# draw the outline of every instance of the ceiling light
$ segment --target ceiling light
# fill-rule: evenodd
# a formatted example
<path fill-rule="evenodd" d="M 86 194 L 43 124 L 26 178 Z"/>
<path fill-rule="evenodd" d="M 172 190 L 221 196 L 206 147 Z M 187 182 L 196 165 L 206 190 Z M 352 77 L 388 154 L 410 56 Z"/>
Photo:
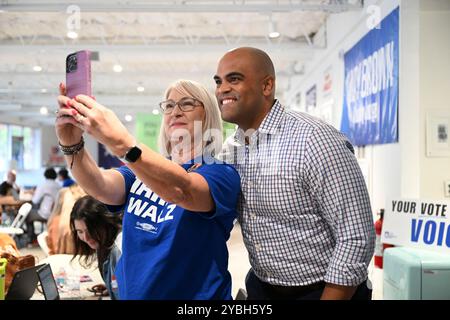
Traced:
<path fill-rule="evenodd" d="M 280 35 L 280 33 L 276 31 L 271 32 L 269 34 L 269 38 L 278 38 Z"/>
<path fill-rule="evenodd" d="M 269 30 L 268 37 L 272 39 L 277 38 L 281 35 L 280 34 L 277 30 L 275 23 L 272 19 L 272 16 L 270 16 L 269 26 Z"/>
<path fill-rule="evenodd" d="M 130 122 L 134 119 L 133 118 L 131 115 L 127 114 L 126 116 L 125 114 L 125 121 Z"/>
<path fill-rule="evenodd" d="M 138 86 L 137 89 L 138 92 L 144 92 L 145 90 L 146 89 L 142 86 Z"/>
<path fill-rule="evenodd" d="M 77 32 L 73 31 L 68 31 L 67 33 L 67 37 L 71 39 L 76 39 L 78 36 Z"/>
<path fill-rule="evenodd" d="M 117 64 L 116 63 L 113 67 L 113 71 L 118 73 L 122 72 L 123 69 L 121 65 Z"/>
<path fill-rule="evenodd" d="M 33 66 L 33 70 L 36 72 L 38 72 L 42 71 L 42 67 L 38 65 L 34 65 L 36 66 Z"/>
<path fill-rule="evenodd" d="M 46 88 L 42 88 L 41 91 L 41 93 L 47 93 L 47 89 Z"/>
<path fill-rule="evenodd" d="M 155 115 L 158 115 L 159 114 L 159 110 L 155 109 L 151 112 Z"/>
<path fill-rule="evenodd" d="M 44 106 L 40 108 L 40 114 L 45 115 L 49 114 L 48 113 L 48 108 Z"/>

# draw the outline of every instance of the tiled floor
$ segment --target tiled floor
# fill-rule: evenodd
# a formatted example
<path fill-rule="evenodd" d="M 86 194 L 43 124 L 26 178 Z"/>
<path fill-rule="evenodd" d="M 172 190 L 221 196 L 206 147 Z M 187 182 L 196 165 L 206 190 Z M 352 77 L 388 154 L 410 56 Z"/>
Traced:
<path fill-rule="evenodd" d="M 227 243 L 229 250 L 229 270 L 232 276 L 232 297 L 235 298 L 239 288 L 245 288 L 245 277 L 250 267 L 247 251 L 242 240 L 241 230 L 239 224 L 236 224 L 233 229 L 229 240 Z M 375 268 L 373 268 L 373 263 L 369 269 L 369 278 L 372 282 L 373 288 L 373 299 L 378 300 L 382 299 L 382 270 Z M 38 247 L 33 248 L 25 248 L 21 250 L 21 254 L 31 254 L 35 256 L 38 264 L 40 260 L 45 259 L 45 253 Z"/>

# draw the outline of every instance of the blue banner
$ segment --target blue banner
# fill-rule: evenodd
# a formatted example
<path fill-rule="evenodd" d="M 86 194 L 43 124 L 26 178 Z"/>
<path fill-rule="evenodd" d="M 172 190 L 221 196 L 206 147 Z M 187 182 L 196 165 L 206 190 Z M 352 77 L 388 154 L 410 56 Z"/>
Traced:
<path fill-rule="evenodd" d="M 114 168 L 122 166 L 124 164 L 117 157 L 111 154 L 107 148 L 105 148 L 103 144 L 98 143 L 98 163 L 99 167 L 106 169 Z"/>
<path fill-rule="evenodd" d="M 379 28 L 374 28 L 368 33 L 351 49 L 344 55 L 345 71 L 344 100 L 341 127 L 341 131 L 357 146 L 398 142 L 398 88 L 399 52 L 399 7 L 381 21 Z"/>

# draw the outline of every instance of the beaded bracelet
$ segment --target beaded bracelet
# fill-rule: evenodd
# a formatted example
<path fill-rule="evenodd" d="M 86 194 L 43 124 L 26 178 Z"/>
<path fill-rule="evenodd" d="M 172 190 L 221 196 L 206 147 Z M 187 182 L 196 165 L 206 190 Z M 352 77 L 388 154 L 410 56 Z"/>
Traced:
<path fill-rule="evenodd" d="M 65 146 L 58 142 L 60 150 L 65 156 L 72 155 L 72 160 L 71 162 L 70 169 L 72 169 L 75 156 L 77 154 L 84 148 L 84 139 L 82 135 L 80 142 L 74 145 L 69 146 Z"/>

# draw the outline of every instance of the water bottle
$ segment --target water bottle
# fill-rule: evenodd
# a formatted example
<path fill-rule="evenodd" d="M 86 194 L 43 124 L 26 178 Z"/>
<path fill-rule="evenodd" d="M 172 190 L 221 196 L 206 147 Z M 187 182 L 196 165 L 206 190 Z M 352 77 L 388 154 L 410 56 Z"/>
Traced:
<path fill-rule="evenodd" d="M 60 267 L 60 268 L 56 275 L 55 276 L 55 280 L 58 287 L 59 288 L 61 289 L 65 287 L 66 285 L 67 279 L 67 275 L 66 271 L 64 267 Z"/>
<path fill-rule="evenodd" d="M 68 290 L 76 292 L 80 291 L 80 274 L 78 270 L 72 270 L 69 274 L 68 276 L 67 283 Z"/>
<path fill-rule="evenodd" d="M 4 300 L 5 298 L 5 275 L 6 271 L 7 259 L 3 258 L 0 258 L 0 300 Z"/>

